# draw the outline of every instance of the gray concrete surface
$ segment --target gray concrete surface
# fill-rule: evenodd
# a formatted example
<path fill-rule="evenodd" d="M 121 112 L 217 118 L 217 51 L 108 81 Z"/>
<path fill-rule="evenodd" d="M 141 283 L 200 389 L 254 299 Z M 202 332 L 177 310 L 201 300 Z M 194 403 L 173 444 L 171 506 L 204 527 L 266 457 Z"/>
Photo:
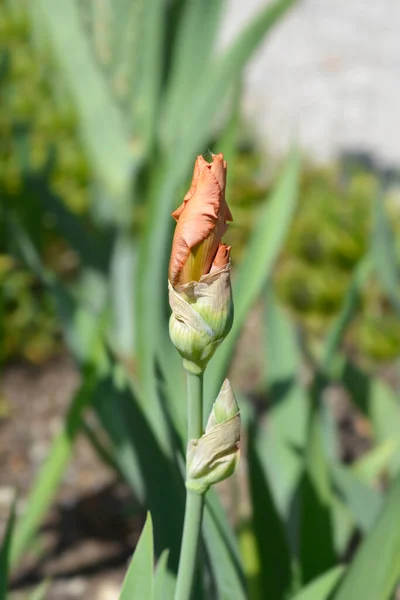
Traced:
<path fill-rule="evenodd" d="M 312 159 L 322 163 L 330 160 L 344 150 L 363 150 L 371 153 L 382 163 L 400 166 L 400 0 L 303 0 L 288 14 L 262 46 L 247 69 L 245 81 L 244 113 L 254 125 L 261 144 L 278 156 L 285 154 L 294 136 L 298 139 L 301 146 Z M 222 44 L 228 43 L 247 20 L 266 4 L 266 0 L 229 0 L 226 12 Z"/>

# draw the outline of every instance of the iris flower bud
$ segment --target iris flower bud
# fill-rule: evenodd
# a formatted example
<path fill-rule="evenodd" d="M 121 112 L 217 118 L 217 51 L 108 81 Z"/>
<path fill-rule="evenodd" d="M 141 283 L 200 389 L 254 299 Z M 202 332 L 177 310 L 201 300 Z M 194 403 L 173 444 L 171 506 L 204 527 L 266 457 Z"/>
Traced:
<path fill-rule="evenodd" d="M 189 440 L 187 454 L 187 473 L 186 488 L 200 494 L 204 494 L 212 484 L 219 482 L 227 478 L 234 472 L 240 456 L 239 444 L 240 440 L 240 412 L 229 381 L 226 379 L 214 404 L 203 436 L 198 440 Z"/>
<path fill-rule="evenodd" d="M 222 154 L 212 155 L 212 162 L 208 163 L 201 155 L 196 160 L 191 187 L 182 204 L 172 215 L 177 221 L 172 247 L 169 270 L 169 295 L 172 312 L 170 323 L 170 337 L 183 358 L 185 368 L 192 373 L 202 372 L 218 346 L 230 330 L 233 319 L 233 308 L 230 278 L 230 248 L 220 242 L 227 229 L 227 220 L 231 221 L 232 217 L 225 199 L 226 165 Z"/>

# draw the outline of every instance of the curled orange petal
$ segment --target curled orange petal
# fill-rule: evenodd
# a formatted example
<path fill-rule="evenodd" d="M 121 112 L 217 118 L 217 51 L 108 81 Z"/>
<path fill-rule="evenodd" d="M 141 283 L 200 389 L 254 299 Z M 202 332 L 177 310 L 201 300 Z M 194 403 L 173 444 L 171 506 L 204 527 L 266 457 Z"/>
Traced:
<path fill-rule="evenodd" d="M 227 228 L 227 221 L 233 220 L 225 199 L 226 171 L 227 167 L 222 154 L 212 155 L 212 162 L 208 163 L 201 155 L 197 159 L 195 165 L 191 187 L 187 193 L 182 204 L 172 215 L 177 221 L 173 242 L 169 270 L 169 279 L 173 285 L 199 280 L 202 275 L 209 272 L 222 238 Z"/>
<path fill-rule="evenodd" d="M 221 268 L 228 264 L 230 259 L 230 253 L 231 247 L 224 244 L 220 244 L 219 246 L 211 267 L 211 272 L 216 269 Z"/>

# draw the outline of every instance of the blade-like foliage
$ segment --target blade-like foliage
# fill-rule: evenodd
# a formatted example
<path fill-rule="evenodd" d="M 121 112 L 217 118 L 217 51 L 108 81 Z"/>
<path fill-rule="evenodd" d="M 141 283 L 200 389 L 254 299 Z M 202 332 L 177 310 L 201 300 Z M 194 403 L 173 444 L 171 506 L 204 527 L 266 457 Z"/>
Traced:
<path fill-rule="evenodd" d="M 154 600 L 173 600 L 176 582 L 173 574 L 168 569 L 168 557 L 169 553 L 166 549 L 161 555 L 158 561 L 155 573 L 154 582 Z"/>
<path fill-rule="evenodd" d="M 112 376 L 104 378 L 99 387 L 94 400 L 94 407 L 104 428 L 115 446 L 115 459 L 124 476 L 141 502 L 145 504 L 151 512 L 155 530 L 155 547 L 158 555 L 166 548 L 170 548 L 170 563 L 176 570 L 178 563 L 184 508 L 184 489 L 182 477 L 175 463 L 165 455 L 156 438 L 149 422 L 143 412 L 136 396 L 128 386 L 126 377 L 122 374 L 121 382 L 117 385 Z"/>
<path fill-rule="evenodd" d="M 134 553 L 126 575 L 123 584 L 120 596 L 120 600 L 142 600 L 145 598 L 149 600 L 153 599 L 154 582 L 153 567 L 154 556 L 153 539 L 153 527 L 150 512 L 147 517 L 145 525 Z"/>
<path fill-rule="evenodd" d="M 329 329 L 322 353 L 322 369 L 327 373 L 331 372 L 333 364 L 332 362 L 339 349 L 344 334 L 355 315 L 360 299 L 360 292 L 371 272 L 372 266 L 371 256 L 367 255 L 360 262 L 355 269 L 353 278 L 347 291 L 338 315 Z"/>
<path fill-rule="evenodd" d="M 47 591 L 49 587 L 50 583 L 47 579 L 43 583 L 38 586 L 29 598 L 29 600 L 45 600 Z"/>
<path fill-rule="evenodd" d="M 382 194 L 379 194 L 375 201 L 375 225 L 372 238 L 372 250 L 375 269 L 377 276 L 389 298 L 396 310 L 400 312 L 399 272 L 396 255 L 394 235 L 388 218 L 385 213 Z"/>
<path fill-rule="evenodd" d="M 256 446 L 255 433 L 254 427 L 251 427 L 248 434 L 248 463 L 249 479 L 253 513 L 253 529 L 257 544 L 260 570 L 259 576 L 262 593 L 262 597 L 268 598 L 269 596 L 279 600 L 286 598 L 291 586 L 291 568 L 289 552 L 283 524 L 274 502 L 265 473 L 261 465 Z"/>
<path fill-rule="evenodd" d="M 382 495 L 376 490 L 365 484 L 349 469 L 339 464 L 332 464 L 330 468 L 333 480 L 338 493 L 352 512 L 354 519 L 360 528 L 364 531 L 368 531 L 373 524 L 378 514 L 382 504 Z"/>
<path fill-rule="evenodd" d="M 332 504 L 332 492 L 327 463 L 322 438 L 320 421 L 318 411 L 314 409 L 310 419 L 306 452 L 306 468 L 301 481 L 300 488 L 299 548 L 299 556 L 303 582 L 308 583 L 321 574 L 335 565 L 336 559 L 333 540 L 333 532 L 331 508 Z"/>
<path fill-rule="evenodd" d="M 245 255 L 240 264 L 233 285 L 235 316 L 232 330 L 211 362 L 208 370 L 206 384 L 206 399 L 210 400 L 216 396 L 229 363 L 237 339 L 249 310 L 261 292 L 266 282 L 270 277 L 272 269 L 281 250 L 291 222 L 296 205 L 299 170 L 299 154 L 293 149 L 286 166 L 272 195 L 266 202 L 258 220 L 247 247 Z"/>
<path fill-rule="evenodd" d="M 393 463 L 393 459 L 400 454 L 400 438 L 390 437 L 388 439 L 375 447 L 355 462 L 352 467 L 353 472 L 363 481 L 371 486 L 383 474 L 387 473 Z M 396 463 L 394 465 L 396 469 Z"/>
<path fill-rule="evenodd" d="M 293 598 L 293 600 L 328 600 L 331 596 L 332 592 L 335 588 L 342 577 L 345 570 L 345 566 L 337 566 L 332 569 L 311 582 L 311 583 Z"/>
<path fill-rule="evenodd" d="M 84 373 L 84 379 L 74 398 L 66 416 L 63 430 L 58 434 L 53 443 L 46 460 L 37 477 L 33 488 L 28 499 L 26 511 L 20 519 L 13 538 L 11 553 L 11 564 L 15 565 L 28 546 L 39 527 L 57 491 L 60 482 L 71 457 L 74 442 L 80 427 L 84 410 L 91 403 L 95 380 L 93 370 L 89 369 Z"/>
<path fill-rule="evenodd" d="M 265 297 L 265 377 L 268 388 L 267 392 L 270 405 L 264 432 L 259 436 L 260 458 L 268 474 L 272 492 L 279 511 L 286 519 L 289 515 L 292 498 L 300 477 L 304 460 L 302 454 L 305 448 L 309 405 L 308 399 L 299 377 L 301 368 L 300 351 L 294 326 L 286 312 L 279 306 L 271 285 L 268 285 Z"/>
<path fill-rule="evenodd" d="M 229 598 L 232 600 L 245 600 L 247 597 L 245 590 L 245 585 L 243 575 L 240 564 L 236 562 L 225 534 L 218 517 L 212 509 L 208 508 L 205 512 L 203 520 L 203 531 L 205 539 L 209 563 L 212 571 L 213 582 L 217 592 L 216 598 Z"/>
<path fill-rule="evenodd" d="M 8 521 L 3 541 L 0 547 L 0 600 L 7 600 L 8 580 L 10 561 L 11 546 L 14 533 L 15 519 L 15 503 L 14 501 Z"/>
<path fill-rule="evenodd" d="M 208 85 L 208 74 L 210 65 L 214 63 L 216 37 L 221 21 L 221 9 L 224 4 L 223 0 L 216 0 L 212 2 L 205 2 L 201 0 L 189 0 L 184 3 L 177 33 L 174 42 L 172 52 L 172 64 L 161 122 L 161 136 L 163 145 L 166 150 L 173 147 L 179 137 L 179 132 L 186 122 L 182 117 L 183 112 L 191 110 L 191 106 L 199 95 L 203 93 L 204 87 Z"/>
<path fill-rule="evenodd" d="M 369 400 L 369 411 L 372 421 L 374 434 L 376 441 L 381 442 L 389 440 L 398 440 L 400 428 L 400 400 L 386 383 L 379 379 L 375 379 L 372 384 Z M 400 451 L 398 451 L 391 457 L 389 468 L 389 472 L 393 475 L 399 472 L 400 468 Z"/>
<path fill-rule="evenodd" d="M 364 600 L 389 600 L 400 575 L 400 528 L 398 524 L 400 520 L 400 478 L 397 478 L 389 493 L 384 506 L 375 524 L 369 534 L 362 543 L 340 586 L 338 591 L 334 596 L 334 600 L 344 600 L 360 598 Z"/>
<path fill-rule="evenodd" d="M 79 117 L 83 138 L 88 150 L 88 155 L 98 178 L 113 196 L 117 203 L 109 207 L 108 219 L 124 219 L 129 215 L 128 193 L 134 162 L 134 151 L 129 145 L 128 132 L 117 104 L 113 99 L 95 59 L 84 31 L 76 1 L 64 2 L 59 6 L 50 0 L 40 0 L 41 18 L 43 24 L 46 28 L 52 49 L 60 66 L 68 88 L 71 92 Z"/>

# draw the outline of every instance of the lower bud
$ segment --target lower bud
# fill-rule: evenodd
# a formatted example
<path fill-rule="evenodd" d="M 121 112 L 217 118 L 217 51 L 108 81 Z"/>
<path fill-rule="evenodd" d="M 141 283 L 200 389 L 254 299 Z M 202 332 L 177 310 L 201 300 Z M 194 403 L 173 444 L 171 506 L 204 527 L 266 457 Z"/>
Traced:
<path fill-rule="evenodd" d="M 203 495 L 210 486 L 227 478 L 234 472 L 240 456 L 239 444 L 240 440 L 240 413 L 229 381 L 226 379 L 215 402 L 207 424 L 205 432 L 199 440 L 189 440 L 187 454 L 187 474 L 186 485 L 187 489 Z"/>

